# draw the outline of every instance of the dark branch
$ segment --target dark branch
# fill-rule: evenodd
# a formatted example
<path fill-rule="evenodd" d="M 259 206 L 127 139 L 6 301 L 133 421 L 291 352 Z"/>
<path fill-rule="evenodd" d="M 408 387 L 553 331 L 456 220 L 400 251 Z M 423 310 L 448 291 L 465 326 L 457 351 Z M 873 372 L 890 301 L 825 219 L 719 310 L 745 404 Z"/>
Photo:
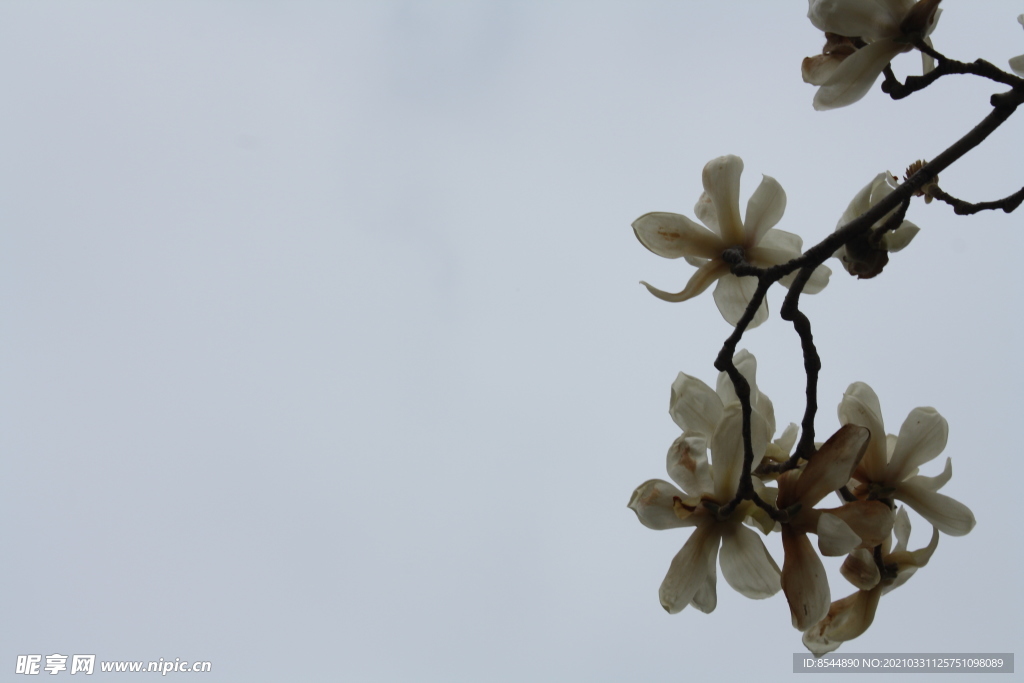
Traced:
<path fill-rule="evenodd" d="M 953 197 L 939 188 L 935 187 L 928 193 L 933 197 L 953 206 L 955 213 L 959 215 L 971 215 L 984 210 L 993 210 L 1000 209 L 1007 213 L 1012 212 L 1024 202 L 1024 188 L 1002 199 L 988 202 L 970 203 Z"/>

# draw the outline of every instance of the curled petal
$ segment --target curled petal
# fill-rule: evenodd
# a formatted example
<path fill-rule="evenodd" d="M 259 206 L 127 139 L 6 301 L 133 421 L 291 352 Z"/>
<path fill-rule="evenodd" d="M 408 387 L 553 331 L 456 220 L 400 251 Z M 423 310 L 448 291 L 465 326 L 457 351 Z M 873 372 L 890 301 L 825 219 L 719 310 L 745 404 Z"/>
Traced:
<path fill-rule="evenodd" d="M 910 552 L 904 551 L 891 553 L 886 559 L 897 564 L 897 577 L 883 586 L 882 593 L 887 593 L 903 584 L 921 567 L 925 566 L 937 547 L 939 538 L 939 530 L 933 526 L 931 542 L 926 547 Z"/>
<path fill-rule="evenodd" d="M 897 483 L 909 475 L 911 471 L 937 457 L 945 448 L 948 438 L 948 423 L 934 408 L 920 407 L 913 410 L 908 416 L 901 427 L 886 473 L 888 481 Z"/>
<path fill-rule="evenodd" d="M 700 517 L 692 515 L 699 500 L 688 496 L 669 483 L 661 480 L 649 480 L 636 489 L 632 495 L 628 505 L 636 514 L 640 522 L 649 528 L 659 530 L 689 526 L 693 526 Z"/>
<path fill-rule="evenodd" d="M 641 281 L 651 294 L 662 300 L 672 302 L 682 302 L 694 297 L 706 290 L 709 286 L 724 275 L 729 274 L 730 266 L 723 261 L 717 259 L 709 261 L 699 268 L 689 281 L 683 291 L 676 293 L 671 293 L 660 290 L 645 282 Z"/>
<path fill-rule="evenodd" d="M 813 653 L 819 655 L 833 651 L 844 642 L 854 639 L 865 632 L 872 623 L 882 591 L 880 585 L 870 590 L 862 590 L 833 603 L 824 619 L 804 633 L 803 644 Z"/>
<path fill-rule="evenodd" d="M 781 577 L 781 584 L 790 607 L 793 626 L 799 630 L 805 631 L 825 617 L 828 612 L 831 598 L 825 569 L 806 534 L 796 533 L 784 526 L 782 532 L 782 538 L 785 556 Z"/>
<path fill-rule="evenodd" d="M 878 567 L 870 551 L 864 548 L 859 548 L 850 553 L 840 569 L 842 575 L 856 587 L 861 590 L 870 590 L 878 584 L 881 578 Z"/>
<path fill-rule="evenodd" d="M 883 39 L 865 46 L 843 61 L 824 85 L 820 86 L 814 98 L 813 105 L 816 110 L 827 110 L 847 106 L 856 102 L 866 95 L 886 66 L 896 56 L 908 46 L 888 39 Z"/>
<path fill-rule="evenodd" d="M 706 451 L 706 438 L 701 435 L 684 435 L 677 438 L 670 448 L 667 455 L 667 468 L 670 476 L 688 495 L 698 498 L 703 494 L 712 492 L 713 488 Z"/>
<path fill-rule="evenodd" d="M 976 523 L 973 513 L 967 506 L 949 497 L 931 490 L 927 486 L 917 481 L 917 477 L 912 477 L 897 486 L 894 497 L 904 502 L 942 532 L 952 536 L 960 536 L 968 534 Z"/>
<path fill-rule="evenodd" d="M 728 524 L 722 534 L 721 562 L 722 574 L 731 587 L 746 597 L 754 599 L 762 599 L 770 597 L 781 589 L 779 568 L 771 557 L 757 533 L 740 524 Z"/>
<path fill-rule="evenodd" d="M 684 216 L 678 214 L 663 212 L 653 212 L 644 215 L 634 221 L 632 226 L 639 241 L 652 252 L 663 257 L 673 259 L 687 256 L 709 259 L 718 258 L 726 246 L 719 236 Z"/>
<path fill-rule="evenodd" d="M 722 238 L 727 245 L 743 245 L 743 227 L 739 212 L 739 196 L 740 178 L 743 168 L 743 161 L 738 157 L 731 154 L 711 160 L 703 169 L 702 180 L 705 191 L 711 199 Z"/>
<path fill-rule="evenodd" d="M 933 477 L 928 477 L 921 475 L 913 477 L 915 483 L 931 491 L 937 491 L 947 483 L 952 478 L 952 473 L 951 458 L 947 457 L 943 472 Z"/>
<path fill-rule="evenodd" d="M 700 379 L 680 372 L 672 385 L 669 412 L 671 417 L 681 429 L 693 435 L 702 435 L 710 440 L 722 418 L 723 404 L 717 393 Z"/>
<path fill-rule="evenodd" d="M 758 244 L 766 233 L 780 221 L 784 213 L 787 201 L 785 192 L 779 183 L 772 177 L 764 175 L 762 181 L 748 201 L 744 224 L 744 230 L 746 235 L 745 246 L 754 246 Z"/>
<path fill-rule="evenodd" d="M 730 273 L 726 273 L 720 277 L 714 292 L 714 299 L 724 319 L 734 326 L 739 322 L 751 300 L 757 287 L 757 277 L 738 277 Z M 747 329 L 753 329 L 768 319 L 767 299 L 763 299 L 760 305 Z"/>
<path fill-rule="evenodd" d="M 708 576 L 709 558 L 716 554 L 720 540 L 716 525 L 709 523 L 698 525 L 682 548 L 672 561 L 667 574 L 659 590 L 660 601 L 663 608 L 671 614 L 678 613 L 688 605 L 702 588 Z"/>

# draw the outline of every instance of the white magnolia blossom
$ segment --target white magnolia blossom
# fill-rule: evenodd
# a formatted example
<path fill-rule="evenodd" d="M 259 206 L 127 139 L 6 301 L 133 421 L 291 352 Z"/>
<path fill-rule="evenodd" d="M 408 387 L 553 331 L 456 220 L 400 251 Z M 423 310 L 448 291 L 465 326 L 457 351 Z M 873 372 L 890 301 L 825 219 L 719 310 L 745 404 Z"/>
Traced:
<path fill-rule="evenodd" d="M 896 229 L 885 233 L 881 238 L 877 248 L 868 245 L 868 236 L 862 242 L 858 242 L 859 247 L 845 245 L 836 250 L 834 256 L 839 259 L 850 274 L 869 279 L 880 272 L 888 258 L 883 255 L 888 252 L 898 252 L 908 245 L 919 231 L 919 227 L 905 219 Z M 897 179 L 887 171 L 879 174 L 856 194 L 839 220 L 836 227 L 837 231 L 864 213 L 891 193 L 898 185 Z M 893 209 L 874 224 L 871 230 L 881 226 L 897 209 Z"/>
<path fill-rule="evenodd" d="M 909 517 L 901 506 L 896 515 L 893 531 L 897 541 L 896 548 L 891 548 L 891 538 L 887 536 L 881 548 L 882 563 L 889 573 L 883 577 L 870 551 L 862 548 L 855 551 L 845 561 L 841 570 L 844 576 L 859 588 L 857 592 L 832 604 L 824 618 L 804 633 L 803 643 L 813 654 L 822 655 L 835 650 L 844 642 L 862 635 L 873 621 L 880 597 L 903 584 L 920 568 L 927 564 L 938 545 L 939 533 L 934 527 L 930 542 L 926 547 L 913 551 L 907 550 L 911 528 Z"/>
<path fill-rule="evenodd" d="M 681 374 L 673 386 L 672 415 L 687 430 L 670 447 L 667 457 L 667 471 L 675 484 L 662 480 L 649 480 L 635 490 L 628 505 L 644 525 L 656 530 L 692 526 L 694 531 L 673 560 L 659 591 L 660 603 L 670 613 L 677 613 L 690 604 L 708 614 L 717 606 L 716 567 L 720 549 L 722 574 L 733 588 L 747 597 L 758 599 L 770 597 L 780 590 L 780 571 L 756 532 L 744 525 L 744 521 L 760 512 L 753 503 L 744 500 L 726 519 L 719 519 L 718 508 L 730 502 L 737 492 L 743 466 L 742 409 L 738 400 L 731 400 L 721 384 L 718 393 L 696 378 Z M 774 416 L 770 401 L 755 386 L 756 363 L 751 355 L 743 350 L 734 361 L 747 378 L 758 407 L 752 412 L 752 436 L 755 468 L 764 456 L 774 429 Z M 709 464 L 708 443 L 712 457 Z"/>
<path fill-rule="evenodd" d="M 919 37 L 930 45 L 929 36 L 936 26 L 941 10 L 937 9 L 939 0 L 809 0 L 808 18 L 815 27 L 825 32 L 827 41 L 822 55 L 804 59 L 802 73 L 805 82 L 819 86 L 813 102 L 815 110 L 826 110 L 847 106 L 859 100 L 867 93 L 888 64 L 899 54 L 913 49 L 912 40 Z M 932 57 L 922 53 L 924 74 L 934 68 Z"/>
<path fill-rule="evenodd" d="M 933 477 L 918 475 L 918 467 L 936 458 L 945 448 L 948 436 L 948 423 L 934 408 L 920 407 L 913 410 L 901 426 L 899 436 L 886 435 L 879 402 L 876 393 L 865 383 L 853 383 L 846 391 L 838 409 L 841 424 L 854 424 L 870 429 L 871 438 L 866 451 L 853 475 L 859 486 L 854 493 L 861 497 L 865 494 L 880 498 L 893 498 L 904 502 L 944 533 L 955 536 L 965 535 L 976 525 L 974 515 L 966 505 L 937 492 L 952 476 L 951 458 L 947 458 L 943 473 Z"/>
<path fill-rule="evenodd" d="M 1020 55 L 1009 60 L 1009 64 L 1012 70 L 1019 76 L 1024 77 L 1024 55 Z M 1024 27 L 1024 14 L 1020 14 L 1017 19 Z"/>
<path fill-rule="evenodd" d="M 753 277 L 739 277 L 731 273 L 731 267 L 721 256 L 728 249 L 739 248 L 747 262 L 755 266 L 768 267 L 785 263 L 801 256 L 802 239 L 794 234 L 773 228 L 782 217 L 786 204 L 786 194 L 775 179 L 766 175 L 748 202 L 745 218 L 741 219 L 739 208 L 739 191 L 743 162 L 739 157 L 730 155 L 711 160 L 702 171 L 703 192 L 695 207 L 695 214 L 703 225 L 679 214 L 663 212 L 648 213 L 637 219 L 632 226 L 639 241 L 653 253 L 669 259 L 683 258 L 698 269 L 680 293 L 668 293 L 642 282 L 652 294 L 663 300 L 674 302 L 685 301 L 701 293 L 717 280 L 714 297 L 722 316 L 732 325 L 736 325 L 753 296 L 758 281 Z M 818 266 L 802 291 L 813 295 L 824 288 L 831 272 L 826 266 Z M 748 327 L 754 328 L 768 318 L 767 304 L 763 301 Z M 787 288 L 796 277 L 795 272 L 780 281 Z"/>

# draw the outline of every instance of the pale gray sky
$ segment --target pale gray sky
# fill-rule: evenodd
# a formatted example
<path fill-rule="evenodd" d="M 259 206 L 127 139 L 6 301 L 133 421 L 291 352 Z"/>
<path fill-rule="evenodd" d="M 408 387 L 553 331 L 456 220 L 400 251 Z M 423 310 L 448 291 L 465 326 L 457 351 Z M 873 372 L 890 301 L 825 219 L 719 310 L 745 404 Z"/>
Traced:
<path fill-rule="evenodd" d="M 664 454 L 679 431 L 667 414 L 669 387 L 679 370 L 714 383 L 713 359 L 729 331 L 709 295 L 679 305 L 657 301 L 637 281 L 680 290 L 693 269 L 647 252 L 634 237 L 629 223 L 650 210 L 692 214 L 705 162 L 726 153 L 744 158 L 742 205 L 765 173 L 779 180 L 790 200 L 780 227 L 815 243 L 831 231 L 853 194 L 878 173 L 934 156 L 985 116 L 994 86 L 969 77 L 949 78 L 900 103 L 875 90 L 849 109 L 816 113 L 798 67 L 824 40 L 805 18 L 806 3 L 558 2 L 6 2 L 0 5 L 0 320 L 0 536 L 7 553 L 0 610 L 0 671 L 12 672 L 17 654 L 96 654 L 98 660 L 209 660 L 212 680 L 493 681 L 789 679 L 792 653 L 804 651 L 783 596 L 749 602 L 720 582 L 718 610 L 665 615 L 657 588 L 689 530 L 650 532 L 624 507 L 637 484 L 666 476 Z M 831 286 L 805 303 L 823 359 L 818 431 L 836 429 L 835 408 L 849 383 L 865 380 L 878 392 L 890 432 L 918 405 L 932 405 L 950 421 L 949 446 L 923 473 L 936 475 L 949 454 L 955 471 L 944 492 L 972 507 L 979 524 L 966 538 L 943 537 L 930 565 L 883 599 L 871 631 L 839 652 L 1006 652 L 1019 644 L 1021 530 L 1013 508 L 1023 467 L 1019 456 L 1022 214 L 955 217 L 947 206 L 915 203 L 908 214 L 922 233 L 875 281 L 854 281 L 833 261 Z M 938 49 L 968 62 L 981 56 L 998 65 L 1024 50 L 1019 1 L 950 2 L 933 37 Z M 970 200 L 996 199 L 1020 188 L 1024 124 L 1019 114 L 941 179 L 945 190 Z M 801 419 L 803 389 L 798 339 L 776 315 L 781 295 L 770 293 L 773 318 L 745 338 L 781 425 Z M 912 548 L 928 542 L 930 527 L 913 513 Z M 853 592 L 831 561 L 833 598 Z M 916 54 L 894 63 L 901 76 L 921 68 Z"/>

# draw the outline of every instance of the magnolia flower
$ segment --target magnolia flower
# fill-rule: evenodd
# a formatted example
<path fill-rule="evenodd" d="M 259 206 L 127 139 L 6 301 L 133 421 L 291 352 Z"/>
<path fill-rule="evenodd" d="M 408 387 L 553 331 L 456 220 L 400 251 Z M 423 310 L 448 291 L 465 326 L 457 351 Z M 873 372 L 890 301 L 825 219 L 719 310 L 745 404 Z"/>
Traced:
<path fill-rule="evenodd" d="M 789 604 L 794 627 L 804 632 L 827 615 L 832 600 L 823 565 L 807 537 L 807 533 L 817 533 L 819 549 L 826 556 L 844 555 L 863 545 L 872 546 L 880 544 L 890 534 L 892 527 L 891 513 L 886 505 L 877 501 L 857 501 L 832 510 L 820 510 L 814 508 L 826 495 L 846 485 L 864 453 L 870 439 L 869 430 L 855 425 L 846 425 L 834 434 L 811 458 L 802 471 L 791 470 L 779 477 L 779 490 L 776 505 L 781 509 L 791 509 L 799 503 L 800 507 L 789 522 L 782 525 L 782 538 L 785 555 L 781 583 Z"/>
<path fill-rule="evenodd" d="M 880 273 L 888 261 L 888 253 L 899 251 L 908 245 L 919 231 L 919 227 L 909 221 L 904 221 L 894 230 L 886 232 L 875 244 L 872 231 L 883 224 L 897 210 L 894 209 L 879 220 L 860 238 L 837 249 L 834 256 L 839 259 L 849 273 L 863 279 L 871 278 Z M 839 220 L 836 227 L 837 231 L 864 213 L 891 193 L 898 185 L 896 178 L 887 172 L 879 174 L 869 183 L 857 193 Z"/>
<path fill-rule="evenodd" d="M 948 423 L 934 408 L 920 407 L 913 410 L 903 423 L 898 437 L 890 435 L 886 437 L 878 398 L 872 389 L 864 383 L 854 383 L 847 390 L 838 409 L 841 424 L 855 424 L 870 429 L 871 437 L 865 454 L 852 476 L 860 485 L 853 491 L 859 498 L 896 499 L 904 502 L 944 533 L 955 536 L 965 535 L 976 525 L 974 515 L 964 504 L 937 492 L 952 476 L 951 458 L 947 458 L 943 472 L 931 478 L 917 474 L 919 466 L 932 460 L 944 450 L 948 435 Z"/>
<path fill-rule="evenodd" d="M 803 643 L 814 655 L 822 655 L 836 649 L 844 642 L 862 635 L 872 623 L 881 596 L 903 584 L 921 567 L 925 566 L 937 547 L 939 534 L 934 527 L 930 543 L 925 547 L 912 552 L 907 549 L 911 527 L 907 512 L 901 507 L 898 511 L 893 529 L 897 542 L 895 549 L 891 549 L 891 539 L 887 536 L 881 548 L 881 560 L 885 573 L 884 577 L 871 553 L 865 549 L 859 549 L 848 557 L 840 571 L 860 589 L 853 594 L 833 603 L 823 619 L 804 633 Z"/>
<path fill-rule="evenodd" d="M 912 40 L 920 38 L 930 45 L 929 36 L 936 26 L 941 10 L 937 9 L 939 0 L 842 0 L 809 0 L 808 18 L 815 27 L 825 32 L 827 41 L 822 55 L 805 59 L 801 67 L 804 81 L 819 87 L 813 102 L 815 110 L 824 110 L 842 107 L 856 102 L 866 94 L 891 60 L 901 53 L 913 49 Z M 922 53 L 924 73 L 934 67 L 932 58 Z"/>
<path fill-rule="evenodd" d="M 719 508 L 729 503 L 736 495 L 743 467 L 742 410 L 739 400 L 730 400 L 720 381 L 719 391 L 726 393 L 726 400 L 700 380 L 682 374 L 673 386 L 673 417 L 688 429 L 670 447 L 667 457 L 668 473 L 675 484 L 661 480 L 649 480 L 635 490 L 628 505 L 644 525 L 655 530 L 691 526 L 695 530 L 672 562 L 659 591 L 661 604 L 670 613 L 677 613 L 690 604 L 708 614 L 717 606 L 715 567 L 720 548 L 722 574 L 731 586 L 745 596 L 757 599 L 770 597 L 780 590 L 780 570 L 756 533 L 742 523 L 760 511 L 751 501 L 744 501 L 727 517 L 720 517 Z M 757 390 L 754 378 L 756 363 L 750 354 L 743 350 L 734 361 L 750 382 L 752 397 L 759 397 L 751 420 L 755 468 L 763 457 L 772 434 L 765 413 L 771 414 L 772 430 L 775 424 L 770 401 Z M 713 458 L 708 463 L 707 448 L 709 443 Z"/>
<path fill-rule="evenodd" d="M 1019 76 L 1024 77 L 1024 55 L 1020 55 L 1009 60 L 1010 68 Z M 1017 19 L 1024 27 L 1024 14 L 1020 14 Z"/>
<path fill-rule="evenodd" d="M 745 260 L 754 266 L 767 267 L 785 263 L 801 255 L 802 238 L 790 233 L 773 229 L 783 215 L 787 196 L 776 180 L 766 175 L 748 202 L 745 219 L 741 220 L 739 209 L 739 188 L 743 162 L 739 157 L 730 155 L 713 159 L 704 167 L 702 177 L 704 191 L 695 207 L 695 214 L 703 226 L 684 216 L 672 213 L 654 212 L 642 216 L 631 224 L 638 239 L 649 250 L 660 256 L 673 259 L 682 257 L 698 269 L 681 292 L 673 294 L 662 291 L 642 282 L 652 294 L 663 300 L 674 302 L 685 301 L 701 293 L 717 280 L 714 297 L 722 316 L 732 325 L 736 325 L 753 296 L 757 283 L 754 277 L 739 277 L 731 273 L 731 266 L 721 257 L 724 251 L 734 248 L 741 249 Z M 813 295 L 825 287 L 831 271 L 826 266 L 818 266 L 802 291 Z M 763 301 L 748 327 L 754 328 L 768 318 L 767 304 Z M 787 288 L 796 277 L 795 272 L 781 281 Z"/>

